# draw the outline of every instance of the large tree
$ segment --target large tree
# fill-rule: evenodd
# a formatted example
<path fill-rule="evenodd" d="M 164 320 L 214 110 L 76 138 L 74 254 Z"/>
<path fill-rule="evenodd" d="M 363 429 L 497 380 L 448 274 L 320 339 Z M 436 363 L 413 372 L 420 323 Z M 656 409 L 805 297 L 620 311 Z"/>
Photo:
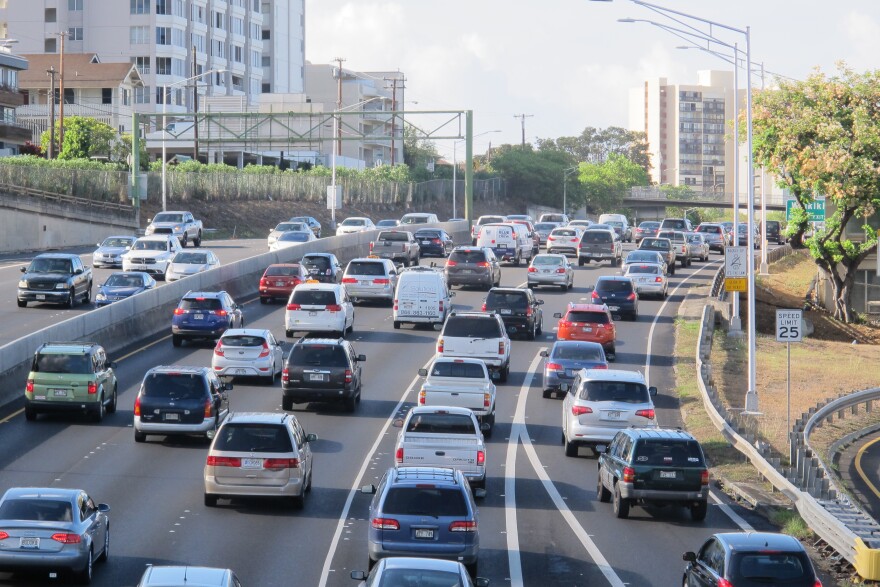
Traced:
<path fill-rule="evenodd" d="M 875 215 L 880 207 L 880 70 L 858 74 L 840 64 L 837 75 L 827 77 L 818 70 L 804 81 L 780 81 L 778 90 L 763 91 L 755 95 L 753 112 L 754 152 L 756 160 L 779 177 L 779 185 L 789 190 L 798 203 L 790 221 L 789 235 L 797 242 L 808 228 L 807 205 L 823 194 L 827 200 L 824 230 L 818 230 L 805 242 L 816 262 L 829 276 L 833 290 L 835 317 L 850 323 L 853 317 L 849 302 L 858 266 L 877 247 L 877 233 L 870 225 L 864 224 L 865 242 L 853 242 L 844 236 L 848 222 Z"/>
<path fill-rule="evenodd" d="M 538 141 L 540 150 L 553 149 L 560 149 L 570 154 L 574 160 L 583 162 L 598 163 L 605 162 L 611 154 L 624 156 L 639 165 L 648 170 L 649 162 L 645 133 L 632 131 L 613 126 L 605 129 L 597 129 L 593 127 L 587 127 L 579 136 L 569 137 L 560 137 L 556 139 L 543 139 Z"/>
<path fill-rule="evenodd" d="M 490 169 L 498 172 L 505 181 L 507 195 L 513 198 L 530 201 L 547 206 L 561 208 L 563 202 L 564 174 L 565 170 L 575 165 L 575 159 L 560 149 L 543 149 L 536 151 L 528 144 L 523 148 L 519 145 L 504 144 L 493 150 Z M 578 185 L 576 174 L 570 174 L 567 181 L 568 209 L 578 208 L 577 202 L 583 202 L 583 188 Z"/>
<path fill-rule="evenodd" d="M 648 185 L 649 181 L 647 172 L 642 166 L 619 154 L 608 154 L 606 161 L 595 163 L 580 163 L 578 178 L 583 187 L 585 195 L 584 204 L 594 212 L 612 212 L 621 208 L 623 204 L 622 200 L 633 186 L 641 186 Z"/>
<path fill-rule="evenodd" d="M 110 160 L 114 154 L 118 140 L 116 131 L 110 126 L 93 118 L 77 116 L 69 116 L 64 119 L 64 142 L 57 151 L 59 159 L 87 159 L 91 157 L 106 157 Z M 45 130 L 41 136 L 41 145 L 48 146 L 50 139 L 50 130 Z M 60 136 L 60 120 L 56 121 L 55 136 L 57 142 Z"/>

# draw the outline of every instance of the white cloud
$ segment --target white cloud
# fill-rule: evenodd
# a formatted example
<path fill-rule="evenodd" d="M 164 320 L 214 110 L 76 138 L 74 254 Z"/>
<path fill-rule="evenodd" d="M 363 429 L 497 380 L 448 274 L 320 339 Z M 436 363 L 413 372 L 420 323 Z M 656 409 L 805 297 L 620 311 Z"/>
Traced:
<path fill-rule="evenodd" d="M 841 28 L 852 45 L 853 53 L 848 58 L 848 65 L 857 70 L 873 68 L 877 67 L 876 57 L 880 52 L 880 22 L 875 18 L 867 14 L 851 10 L 843 19 Z"/>

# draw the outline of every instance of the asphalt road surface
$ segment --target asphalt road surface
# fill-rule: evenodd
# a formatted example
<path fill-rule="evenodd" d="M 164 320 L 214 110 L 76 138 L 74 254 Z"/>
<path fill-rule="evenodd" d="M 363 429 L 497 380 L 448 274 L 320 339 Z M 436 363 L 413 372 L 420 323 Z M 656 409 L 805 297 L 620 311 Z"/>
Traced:
<path fill-rule="evenodd" d="M 839 470 L 844 482 L 865 510 L 875 519 L 880 519 L 880 431 L 864 437 L 851 445 L 841 453 L 839 464 Z"/>

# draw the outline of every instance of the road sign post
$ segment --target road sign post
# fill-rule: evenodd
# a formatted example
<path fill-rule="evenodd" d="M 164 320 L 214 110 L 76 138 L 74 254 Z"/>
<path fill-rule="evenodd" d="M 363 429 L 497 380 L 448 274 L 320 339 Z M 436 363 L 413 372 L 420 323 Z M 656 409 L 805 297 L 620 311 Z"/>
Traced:
<path fill-rule="evenodd" d="M 725 289 L 729 292 L 743 292 L 747 291 L 747 281 L 749 265 L 749 247 L 745 246 L 729 246 L 725 248 Z"/>
<path fill-rule="evenodd" d="M 803 330 L 802 325 L 803 311 L 799 309 L 776 309 L 776 338 L 777 342 L 785 342 L 787 345 L 787 432 L 789 439 L 789 452 L 791 452 L 792 438 L 790 405 L 791 391 L 791 358 L 790 351 L 792 342 L 802 342 Z"/>

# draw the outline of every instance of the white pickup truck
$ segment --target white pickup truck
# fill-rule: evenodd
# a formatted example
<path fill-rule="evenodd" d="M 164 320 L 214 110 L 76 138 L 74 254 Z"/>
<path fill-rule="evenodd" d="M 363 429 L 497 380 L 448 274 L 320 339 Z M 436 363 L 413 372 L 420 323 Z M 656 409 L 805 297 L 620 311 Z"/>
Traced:
<path fill-rule="evenodd" d="M 418 405 L 423 406 L 452 406 L 470 409 L 481 423 L 481 427 L 486 437 L 490 437 L 494 426 L 495 412 L 496 386 L 492 381 L 484 361 L 478 359 L 456 358 L 440 358 L 435 359 L 429 369 L 419 369 L 418 374 L 426 378 L 418 395 Z"/>
<path fill-rule="evenodd" d="M 466 408 L 454 407 L 416 406 L 410 410 L 405 420 L 395 420 L 394 425 L 403 427 L 398 436 L 395 452 L 395 462 L 397 466 L 449 467 L 460 470 L 469 481 L 472 487 L 485 495 L 486 471 L 486 449 L 483 436 L 473 412 Z M 475 491 L 475 496 L 482 496 Z"/>
<path fill-rule="evenodd" d="M 184 248 L 190 240 L 197 248 L 201 244 L 203 227 L 202 222 L 194 219 L 192 212 L 182 211 L 165 211 L 157 214 L 150 220 L 145 232 L 145 236 L 169 234 L 176 236 Z"/>

